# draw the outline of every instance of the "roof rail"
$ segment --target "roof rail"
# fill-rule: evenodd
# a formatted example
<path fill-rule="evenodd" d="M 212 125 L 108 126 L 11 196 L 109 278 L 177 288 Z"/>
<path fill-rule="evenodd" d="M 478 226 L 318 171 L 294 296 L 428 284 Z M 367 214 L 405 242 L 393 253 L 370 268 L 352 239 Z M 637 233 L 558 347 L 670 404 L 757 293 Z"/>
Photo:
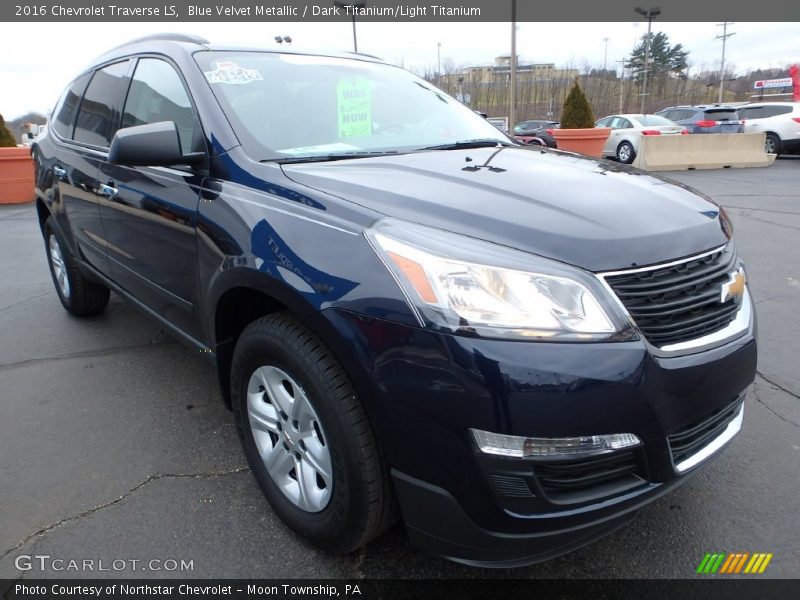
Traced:
<path fill-rule="evenodd" d="M 384 61 L 381 57 L 374 55 L 361 52 L 357 52 L 345 51 L 344 54 L 348 54 L 350 55 L 364 57 L 374 59 L 381 61 Z"/>
<path fill-rule="evenodd" d="M 157 33 L 127 41 L 114 48 L 113 50 L 137 43 L 148 41 L 156 41 L 160 40 L 165 41 L 171 41 L 193 43 L 200 45 L 205 45 L 210 44 L 208 40 L 202 37 L 194 35 L 178 33 Z"/>

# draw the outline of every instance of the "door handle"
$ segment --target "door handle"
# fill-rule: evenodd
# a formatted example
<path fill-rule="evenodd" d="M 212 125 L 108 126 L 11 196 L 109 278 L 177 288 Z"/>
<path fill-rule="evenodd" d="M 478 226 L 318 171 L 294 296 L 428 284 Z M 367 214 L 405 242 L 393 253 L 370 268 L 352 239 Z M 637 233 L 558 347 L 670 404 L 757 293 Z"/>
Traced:
<path fill-rule="evenodd" d="M 57 167 L 53 167 L 53 172 L 56 177 L 61 180 L 66 180 L 67 174 L 67 172 L 65 168 L 59 167 L 55 166 Z"/>
<path fill-rule="evenodd" d="M 118 194 L 118 189 L 110 185 L 104 184 L 100 184 L 99 189 L 100 187 L 100 195 L 112 200 L 116 198 Z"/>

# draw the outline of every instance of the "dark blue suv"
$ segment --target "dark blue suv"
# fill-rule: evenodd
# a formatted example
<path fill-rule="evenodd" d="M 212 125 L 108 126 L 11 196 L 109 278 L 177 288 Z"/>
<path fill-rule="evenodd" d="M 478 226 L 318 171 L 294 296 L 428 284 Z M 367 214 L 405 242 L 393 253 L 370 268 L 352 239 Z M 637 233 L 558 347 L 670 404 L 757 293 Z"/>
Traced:
<path fill-rule="evenodd" d="M 742 425 L 744 397 L 756 367 L 755 315 L 729 221 L 721 207 L 699 193 L 622 165 L 514 143 L 479 116 L 421 78 L 369 56 L 218 47 L 191 36 L 155 36 L 115 48 L 74 79 L 55 107 L 47 134 L 35 144 L 37 209 L 51 273 L 61 302 L 75 316 L 102 312 L 112 291 L 130 301 L 216 365 L 223 400 L 232 410 L 251 469 L 274 511 L 295 531 L 332 552 L 351 552 L 401 517 L 415 545 L 465 563 L 510 566 L 542 560 L 590 542 L 623 524 L 635 510 L 681 483 L 736 435 Z"/>
<path fill-rule="evenodd" d="M 740 119 L 736 108 L 718 104 L 713 105 L 687 106 L 677 106 L 664 109 L 656 114 L 686 127 L 688 132 L 692 134 L 703 133 L 744 133 L 744 122 Z"/>

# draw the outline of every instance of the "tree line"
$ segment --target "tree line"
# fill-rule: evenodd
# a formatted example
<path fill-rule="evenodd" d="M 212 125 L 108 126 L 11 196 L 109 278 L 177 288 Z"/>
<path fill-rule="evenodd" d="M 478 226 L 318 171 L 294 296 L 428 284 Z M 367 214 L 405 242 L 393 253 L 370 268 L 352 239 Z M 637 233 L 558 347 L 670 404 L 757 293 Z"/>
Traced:
<path fill-rule="evenodd" d="M 692 63 L 690 51 L 680 43 L 673 44 L 663 32 L 651 33 L 650 50 L 646 52 L 646 34 L 642 36 L 630 54 L 622 63 L 622 77 L 617 69 L 599 69 L 588 64 L 569 64 L 555 70 L 556 76 L 533 78 L 518 75 L 517 81 L 516 112 L 518 120 L 533 119 L 546 119 L 559 120 L 564 101 L 574 80 L 574 73 L 577 69 L 579 82 L 597 118 L 614 113 L 639 113 L 645 68 L 645 54 L 648 53 L 646 111 L 652 113 L 674 105 L 708 104 L 717 102 L 720 71 L 706 64 Z M 442 73 L 430 70 L 417 73 L 454 96 L 469 97 L 471 107 L 492 116 L 506 116 L 510 100 L 510 77 L 500 78 L 487 82 L 473 81 L 450 60 L 444 60 Z M 789 67 L 751 70 L 744 75 L 735 76 L 735 65 L 726 65 L 723 102 L 740 102 L 755 101 L 753 85 L 756 80 L 788 76 Z"/>

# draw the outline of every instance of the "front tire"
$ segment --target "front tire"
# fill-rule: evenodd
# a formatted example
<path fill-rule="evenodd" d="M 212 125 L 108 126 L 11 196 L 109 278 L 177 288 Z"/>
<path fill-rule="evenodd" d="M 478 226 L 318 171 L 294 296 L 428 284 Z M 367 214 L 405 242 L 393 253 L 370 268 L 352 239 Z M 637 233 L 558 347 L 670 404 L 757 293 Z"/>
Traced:
<path fill-rule="evenodd" d="M 261 490 L 277 515 L 294 531 L 327 551 L 344 554 L 364 545 L 385 530 L 395 518 L 394 499 L 389 476 L 363 407 L 346 373 L 320 339 L 286 313 L 277 313 L 255 320 L 241 334 L 234 352 L 231 375 L 232 406 L 246 457 Z"/>
<path fill-rule="evenodd" d="M 626 164 L 630 164 L 634 161 L 636 154 L 632 144 L 626 141 L 622 141 L 618 146 L 616 152 L 616 159 L 620 162 Z"/>
<path fill-rule="evenodd" d="M 52 217 L 48 217 L 43 230 L 49 267 L 58 297 L 65 309 L 70 313 L 76 316 L 85 316 L 94 315 L 102 312 L 109 302 L 110 290 L 106 287 L 86 279 L 80 271 L 78 264 L 53 224 Z"/>

